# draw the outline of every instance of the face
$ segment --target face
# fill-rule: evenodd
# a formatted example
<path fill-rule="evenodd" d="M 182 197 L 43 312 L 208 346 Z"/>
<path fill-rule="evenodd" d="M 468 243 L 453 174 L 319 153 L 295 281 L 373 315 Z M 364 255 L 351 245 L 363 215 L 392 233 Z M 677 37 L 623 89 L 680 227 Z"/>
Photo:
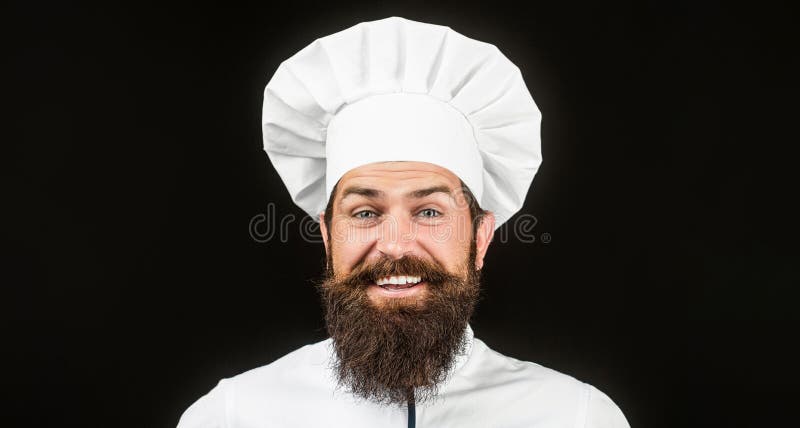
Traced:
<path fill-rule="evenodd" d="M 330 231 L 321 217 L 328 262 L 326 277 L 320 288 L 326 313 L 326 322 L 337 356 L 336 374 L 340 383 L 358 396 L 382 403 L 402 403 L 410 399 L 422 401 L 431 396 L 449 371 L 455 355 L 463 349 L 463 333 L 479 295 L 479 270 L 494 229 L 494 218 L 489 212 L 474 232 L 468 205 L 461 192 L 461 181 L 448 170 L 431 164 L 416 162 L 387 162 L 367 165 L 350 171 L 339 180 L 333 200 Z"/>
<path fill-rule="evenodd" d="M 480 269 L 494 230 L 494 219 L 491 213 L 485 216 L 475 235 L 467 202 L 462 192 L 460 179 L 447 169 L 425 162 L 383 162 L 365 165 L 350 171 L 342 177 L 336 187 L 330 231 L 325 227 L 324 216 L 319 217 L 332 272 L 338 276 L 349 275 L 359 264 L 370 263 L 385 258 L 396 260 L 408 256 L 426 260 L 453 274 L 465 275 L 464 264 L 472 243 L 476 246 L 475 269 Z M 393 301 L 419 302 L 425 298 L 429 288 L 423 278 L 406 278 L 416 285 L 385 284 L 393 278 L 382 278 L 367 289 L 371 302 L 379 307 Z"/>

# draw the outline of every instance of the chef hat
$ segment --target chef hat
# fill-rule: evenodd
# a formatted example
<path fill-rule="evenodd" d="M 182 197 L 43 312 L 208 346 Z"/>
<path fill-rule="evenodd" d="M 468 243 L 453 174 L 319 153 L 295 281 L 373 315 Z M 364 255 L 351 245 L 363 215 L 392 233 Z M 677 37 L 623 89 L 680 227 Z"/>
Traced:
<path fill-rule="evenodd" d="M 540 141 L 540 113 L 525 85 L 519 69 L 493 45 L 468 38 L 446 27 L 393 17 L 377 21 L 361 23 L 340 32 L 318 39 L 280 65 L 265 90 L 262 124 L 265 150 L 296 204 L 315 219 L 324 210 L 333 188 L 340 178 L 350 170 L 369 163 L 385 161 L 416 161 L 432 163 L 450 170 L 468 186 L 482 208 L 494 212 L 497 228 L 521 208 L 528 189 L 541 162 Z"/>

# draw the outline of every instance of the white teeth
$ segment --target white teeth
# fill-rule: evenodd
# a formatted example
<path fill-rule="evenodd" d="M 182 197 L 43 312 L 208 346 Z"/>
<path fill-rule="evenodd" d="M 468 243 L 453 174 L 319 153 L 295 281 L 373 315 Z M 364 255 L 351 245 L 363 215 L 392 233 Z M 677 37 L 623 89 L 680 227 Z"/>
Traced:
<path fill-rule="evenodd" d="M 399 276 L 394 276 L 384 277 L 377 280 L 375 284 L 379 285 L 391 284 L 396 285 L 415 284 L 421 281 L 421 276 L 412 276 L 403 275 Z"/>

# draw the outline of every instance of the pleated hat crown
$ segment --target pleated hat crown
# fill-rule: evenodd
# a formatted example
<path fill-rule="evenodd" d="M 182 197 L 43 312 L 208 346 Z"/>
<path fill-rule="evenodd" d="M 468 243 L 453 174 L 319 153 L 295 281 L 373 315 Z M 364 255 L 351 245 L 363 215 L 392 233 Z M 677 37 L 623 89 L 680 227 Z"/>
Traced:
<path fill-rule="evenodd" d="M 265 89 L 262 123 L 265 150 L 296 204 L 314 219 L 324 210 L 334 185 L 349 170 L 368 163 L 384 161 L 416 161 L 429 162 L 451 170 L 468 186 L 483 208 L 495 213 L 497 228 L 520 209 L 533 179 L 541 163 L 540 113 L 525 84 L 519 69 L 493 45 L 468 38 L 446 27 L 393 17 L 377 21 L 361 23 L 340 32 L 318 39 L 280 65 Z"/>

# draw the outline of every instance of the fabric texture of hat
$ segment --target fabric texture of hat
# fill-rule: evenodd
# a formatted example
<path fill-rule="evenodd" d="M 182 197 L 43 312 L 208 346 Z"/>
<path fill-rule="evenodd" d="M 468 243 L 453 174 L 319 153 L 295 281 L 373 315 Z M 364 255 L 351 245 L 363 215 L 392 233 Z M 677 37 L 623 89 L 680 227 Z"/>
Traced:
<path fill-rule="evenodd" d="M 541 163 L 540 113 L 524 83 L 521 73 L 495 46 L 468 38 L 446 27 L 394 17 L 363 23 L 317 40 L 281 64 L 265 89 L 262 123 L 265 150 L 289 191 L 293 201 L 314 219 L 324 210 L 333 187 L 344 174 L 356 167 L 379 161 L 418 161 L 432 163 L 448 169 L 460 178 L 477 198 L 482 208 L 494 212 L 497 228 L 521 208 L 530 185 Z"/>

